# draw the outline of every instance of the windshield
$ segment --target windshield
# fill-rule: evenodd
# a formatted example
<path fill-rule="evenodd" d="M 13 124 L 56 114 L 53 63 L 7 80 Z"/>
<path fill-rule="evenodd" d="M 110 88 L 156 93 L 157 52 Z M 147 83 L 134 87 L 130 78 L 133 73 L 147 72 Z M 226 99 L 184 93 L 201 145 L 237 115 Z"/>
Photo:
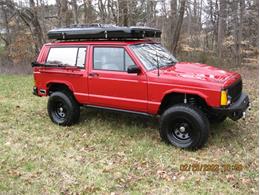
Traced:
<path fill-rule="evenodd" d="M 131 47 L 135 53 L 139 58 L 144 65 L 147 70 L 151 70 L 157 68 L 157 66 L 161 67 L 170 66 L 174 65 L 177 61 L 177 59 L 164 48 L 161 44 L 153 43 L 143 43 L 145 44 L 141 44 L 131 45 Z"/>

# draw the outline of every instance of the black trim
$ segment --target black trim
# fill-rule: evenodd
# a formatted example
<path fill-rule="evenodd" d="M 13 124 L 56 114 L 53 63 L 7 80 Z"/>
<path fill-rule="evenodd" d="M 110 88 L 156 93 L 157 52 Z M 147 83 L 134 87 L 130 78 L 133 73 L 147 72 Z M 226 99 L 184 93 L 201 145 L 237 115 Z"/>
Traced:
<path fill-rule="evenodd" d="M 31 63 L 32 67 L 51 67 L 49 68 L 54 67 L 69 68 L 80 69 L 80 67 L 74 66 L 67 66 L 60 64 L 45 64 L 39 63 L 35 61 Z"/>
<path fill-rule="evenodd" d="M 132 114 L 140 116 L 149 117 L 155 117 L 156 115 L 149 114 L 144 112 L 140 112 L 127 110 L 114 108 L 100 106 L 92 105 L 84 105 L 84 107 L 96 109 L 103 110 L 105 110 L 113 112 L 118 112 L 123 113 Z"/>
<path fill-rule="evenodd" d="M 239 119 L 243 116 L 243 112 L 245 112 L 249 106 L 249 104 L 250 104 L 248 95 L 241 93 L 241 95 L 237 101 L 233 103 L 228 107 L 224 108 L 214 108 L 215 111 L 219 113 L 223 114 L 234 120 L 238 120 Z"/>
<path fill-rule="evenodd" d="M 33 95 L 39 96 L 38 93 L 38 88 L 35 86 L 34 86 L 32 91 Z"/>
<path fill-rule="evenodd" d="M 243 80 L 241 78 L 237 80 L 230 85 L 225 87 L 225 88 L 222 89 L 225 90 L 231 87 L 233 87 L 238 83 Z"/>
<path fill-rule="evenodd" d="M 79 48 L 77 48 L 76 59 L 75 66 L 78 67 L 77 64 L 78 58 Z"/>
<path fill-rule="evenodd" d="M 232 97 L 231 98 L 231 103 L 236 102 L 239 98 L 242 92 L 243 88 L 243 86 L 242 79 L 239 79 L 237 80 L 226 88 L 226 89 L 228 92 L 228 96 Z"/>

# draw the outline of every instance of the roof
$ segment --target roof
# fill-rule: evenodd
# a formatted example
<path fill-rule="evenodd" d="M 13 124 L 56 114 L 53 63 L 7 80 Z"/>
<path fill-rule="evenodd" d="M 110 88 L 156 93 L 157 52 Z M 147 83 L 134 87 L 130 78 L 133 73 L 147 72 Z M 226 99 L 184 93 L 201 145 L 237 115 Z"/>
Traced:
<path fill-rule="evenodd" d="M 53 45 L 57 46 L 62 45 L 127 45 L 143 43 L 154 43 L 155 41 L 148 39 L 139 39 L 137 40 L 93 40 L 75 41 L 63 41 L 47 43 L 45 45 L 51 46 Z"/>

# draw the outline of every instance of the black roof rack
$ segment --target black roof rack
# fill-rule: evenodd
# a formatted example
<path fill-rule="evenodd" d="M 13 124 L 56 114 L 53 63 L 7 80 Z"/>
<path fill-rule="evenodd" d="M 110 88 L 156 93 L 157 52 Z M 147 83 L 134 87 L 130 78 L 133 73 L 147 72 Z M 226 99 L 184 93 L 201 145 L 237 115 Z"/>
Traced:
<path fill-rule="evenodd" d="M 94 24 L 74 25 L 67 27 L 54 29 L 49 31 L 47 34 L 49 39 L 63 40 L 82 39 L 137 39 L 150 38 L 154 37 L 155 38 L 159 38 L 161 35 L 161 31 L 158 29 L 152 28 L 150 27 L 138 26 L 122 27 L 113 25 L 105 24 L 100 24 L 96 23 Z"/>

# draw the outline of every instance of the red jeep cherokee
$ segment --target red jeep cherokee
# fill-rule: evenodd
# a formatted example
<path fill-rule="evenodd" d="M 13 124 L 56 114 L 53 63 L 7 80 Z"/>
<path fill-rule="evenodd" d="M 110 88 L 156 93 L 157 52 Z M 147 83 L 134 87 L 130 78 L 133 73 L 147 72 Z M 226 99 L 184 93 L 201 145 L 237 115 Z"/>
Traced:
<path fill-rule="evenodd" d="M 42 48 L 36 62 L 32 63 L 35 83 L 33 93 L 38 96 L 49 96 L 48 105 L 48 114 L 53 122 L 60 125 L 71 125 L 77 122 L 80 116 L 80 106 L 100 108 L 149 116 L 160 116 L 160 134 L 162 139 L 169 143 L 178 147 L 194 149 L 202 147 L 208 139 L 209 133 L 209 122 L 221 123 L 228 117 L 236 121 L 244 116 L 249 104 L 249 97 L 242 92 L 242 81 L 239 73 L 225 71 L 205 64 L 180 62 L 163 47 L 159 43 L 143 39 L 143 37 L 158 37 L 161 33 L 153 29 L 142 28 L 140 32 L 133 28 L 121 27 L 121 31 L 116 35 L 118 28 L 107 28 L 98 26 L 85 28 L 63 29 L 54 30 L 49 32 L 49 38 L 64 40 L 45 44 Z M 88 40 L 71 41 L 76 38 L 83 38 Z"/>

